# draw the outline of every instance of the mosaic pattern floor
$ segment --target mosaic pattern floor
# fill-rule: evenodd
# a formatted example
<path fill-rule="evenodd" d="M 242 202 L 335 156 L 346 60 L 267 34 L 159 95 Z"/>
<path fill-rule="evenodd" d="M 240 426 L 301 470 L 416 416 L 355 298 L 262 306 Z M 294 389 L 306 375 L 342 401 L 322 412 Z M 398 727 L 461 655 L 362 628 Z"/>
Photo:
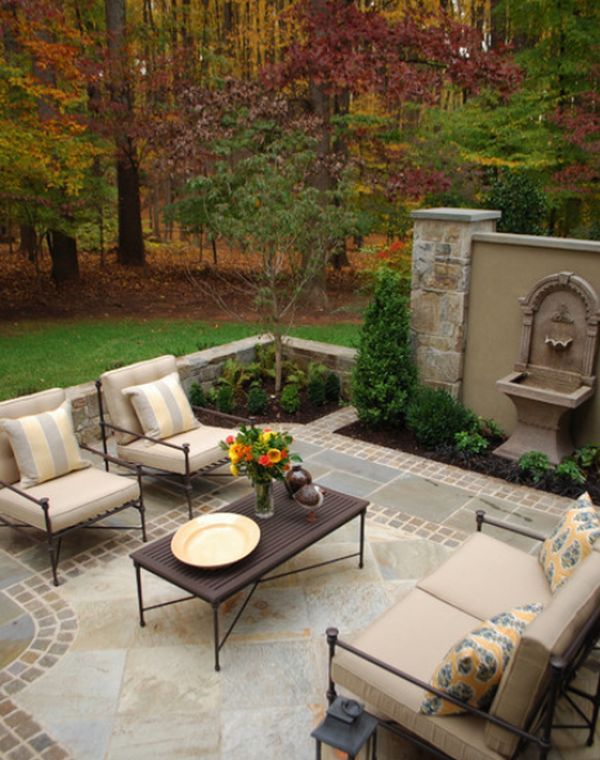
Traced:
<path fill-rule="evenodd" d="M 222 672 L 213 671 L 211 609 L 197 600 L 149 612 L 145 629 L 138 626 L 135 581 L 129 553 L 141 544 L 136 534 L 102 530 L 77 533 L 64 547 L 60 570 L 62 586 L 52 587 L 45 549 L 10 531 L 0 531 L 0 756 L 13 760 L 73 758 L 77 760 L 134 760 L 138 757 L 267 760 L 283 757 L 298 760 L 315 756 L 310 732 L 323 715 L 326 684 L 325 628 L 334 623 L 346 635 L 361 628 L 409 590 L 418 578 L 439 564 L 474 528 L 474 511 L 482 508 L 496 517 L 546 533 L 569 502 L 563 499 L 397 452 L 345 439 L 331 431 L 353 419 L 353 411 L 347 408 L 309 425 L 292 428 L 299 453 L 319 484 L 369 498 L 366 564 L 360 571 L 353 560 L 264 584 L 256 593 L 222 652 Z M 181 492 L 154 484 L 146 490 L 150 541 L 175 530 L 188 518 Z M 195 483 L 194 500 L 196 513 L 211 511 L 233 501 L 248 490 L 245 480 L 206 478 Z M 290 563 L 290 568 L 354 551 L 359 524 L 352 522 Z M 173 599 L 177 591 L 150 575 L 144 576 L 145 601 L 149 604 Z M 597 746 L 553 753 L 554 759 L 589 760 L 599 757 Z M 397 746 L 379 749 L 392 758 L 427 757 Z M 242 599 L 236 597 L 224 608 L 225 623 L 233 618 Z M 512 536 L 512 542 L 527 550 L 533 548 L 530 540 Z"/>

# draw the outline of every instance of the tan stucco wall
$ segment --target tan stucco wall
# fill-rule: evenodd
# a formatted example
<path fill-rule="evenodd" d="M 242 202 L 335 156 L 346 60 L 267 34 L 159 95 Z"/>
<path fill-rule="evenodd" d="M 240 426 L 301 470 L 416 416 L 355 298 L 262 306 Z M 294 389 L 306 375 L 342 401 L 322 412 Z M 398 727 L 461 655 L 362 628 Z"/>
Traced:
<path fill-rule="evenodd" d="M 584 241 L 536 238 L 496 233 L 475 234 L 473 239 L 471 269 L 471 283 L 467 309 L 467 333 L 462 401 L 481 416 L 494 418 L 509 434 L 514 428 L 516 417 L 513 404 L 505 395 L 496 390 L 495 381 L 511 372 L 518 355 L 523 315 L 517 299 L 527 294 L 540 278 L 563 271 L 570 271 L 584 278 L 600 293 L 600 243 Z M 572 434 L 576 446 L 600 442 L 600 392 L 597 386 L 595 396 L 573 414 Z M 596 364 L 596 376 L 600 381 L 600 355 Z"/>

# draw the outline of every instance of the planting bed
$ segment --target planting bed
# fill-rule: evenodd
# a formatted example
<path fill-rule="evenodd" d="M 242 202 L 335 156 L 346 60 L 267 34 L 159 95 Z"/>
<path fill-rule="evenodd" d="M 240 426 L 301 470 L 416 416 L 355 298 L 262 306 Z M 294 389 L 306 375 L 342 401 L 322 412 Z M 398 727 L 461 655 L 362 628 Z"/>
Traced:
<path fill-rule="evenodd" d="M 406 429 L 385 429 L 373 430 L 358 421 L 350 425 L 337 429 L 336 433 L 378 445 L 406 452 L 487 475 L 565 496 L 576 498 L 586 489 L 595 503 L 600 505 L 600 479 L 596 473 L 589 473 L 587 481 L 583 486 L 558 477 L 550 473 L 544 476 L 537 482 L 522 473 L 516 463 L 488 453 L 473 455 L 467 455 L 451 448 L 432 451 L 424 448 L 417 443 L 412 432 Z"/>

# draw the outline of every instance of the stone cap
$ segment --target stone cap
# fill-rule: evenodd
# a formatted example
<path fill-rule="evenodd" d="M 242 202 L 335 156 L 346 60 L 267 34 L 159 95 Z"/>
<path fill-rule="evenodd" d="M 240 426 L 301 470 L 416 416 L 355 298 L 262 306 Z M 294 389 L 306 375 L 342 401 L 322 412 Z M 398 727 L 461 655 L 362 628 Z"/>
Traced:
<path fill-rule="evenodd" d="M 600 241 L 587 240 L 583 239 L 538 236 L 510 233 L 488 232 L 478 232 L 473 234 L 472 240 L 476 242 L 485 242 L 502 245 L 535 247 L 581 251 L 595 253 L 600 252 Z"/>
<path fill-rule="evenodd" d="M 433 208 L 431 209 L 422 209 L 411 212 L 411 218 L 418 220 L 431 220 L 450 221 L 466 223 L 487 221 L 492 220 L 497 220 L 501 218 L 502 212 L 498 210 L 456 208 Z"/>

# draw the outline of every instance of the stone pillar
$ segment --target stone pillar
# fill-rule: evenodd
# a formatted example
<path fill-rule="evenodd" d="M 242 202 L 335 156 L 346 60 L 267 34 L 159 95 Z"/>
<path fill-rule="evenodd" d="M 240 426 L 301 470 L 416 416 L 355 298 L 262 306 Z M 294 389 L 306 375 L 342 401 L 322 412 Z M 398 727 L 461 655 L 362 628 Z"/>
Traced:
<path fill-rule="evenodd" d="M 474 232 L 494 232 L 502 212 L 491 210 L 437 208 L 413 211 L 414 222 L 411 305 L 414 352 L 421 382 L 431 386 L 444 388 L 456 398 L 460 398 L 464 363 L 466 317 L 470 279 L 471 251 L 471 239 Z"/>

